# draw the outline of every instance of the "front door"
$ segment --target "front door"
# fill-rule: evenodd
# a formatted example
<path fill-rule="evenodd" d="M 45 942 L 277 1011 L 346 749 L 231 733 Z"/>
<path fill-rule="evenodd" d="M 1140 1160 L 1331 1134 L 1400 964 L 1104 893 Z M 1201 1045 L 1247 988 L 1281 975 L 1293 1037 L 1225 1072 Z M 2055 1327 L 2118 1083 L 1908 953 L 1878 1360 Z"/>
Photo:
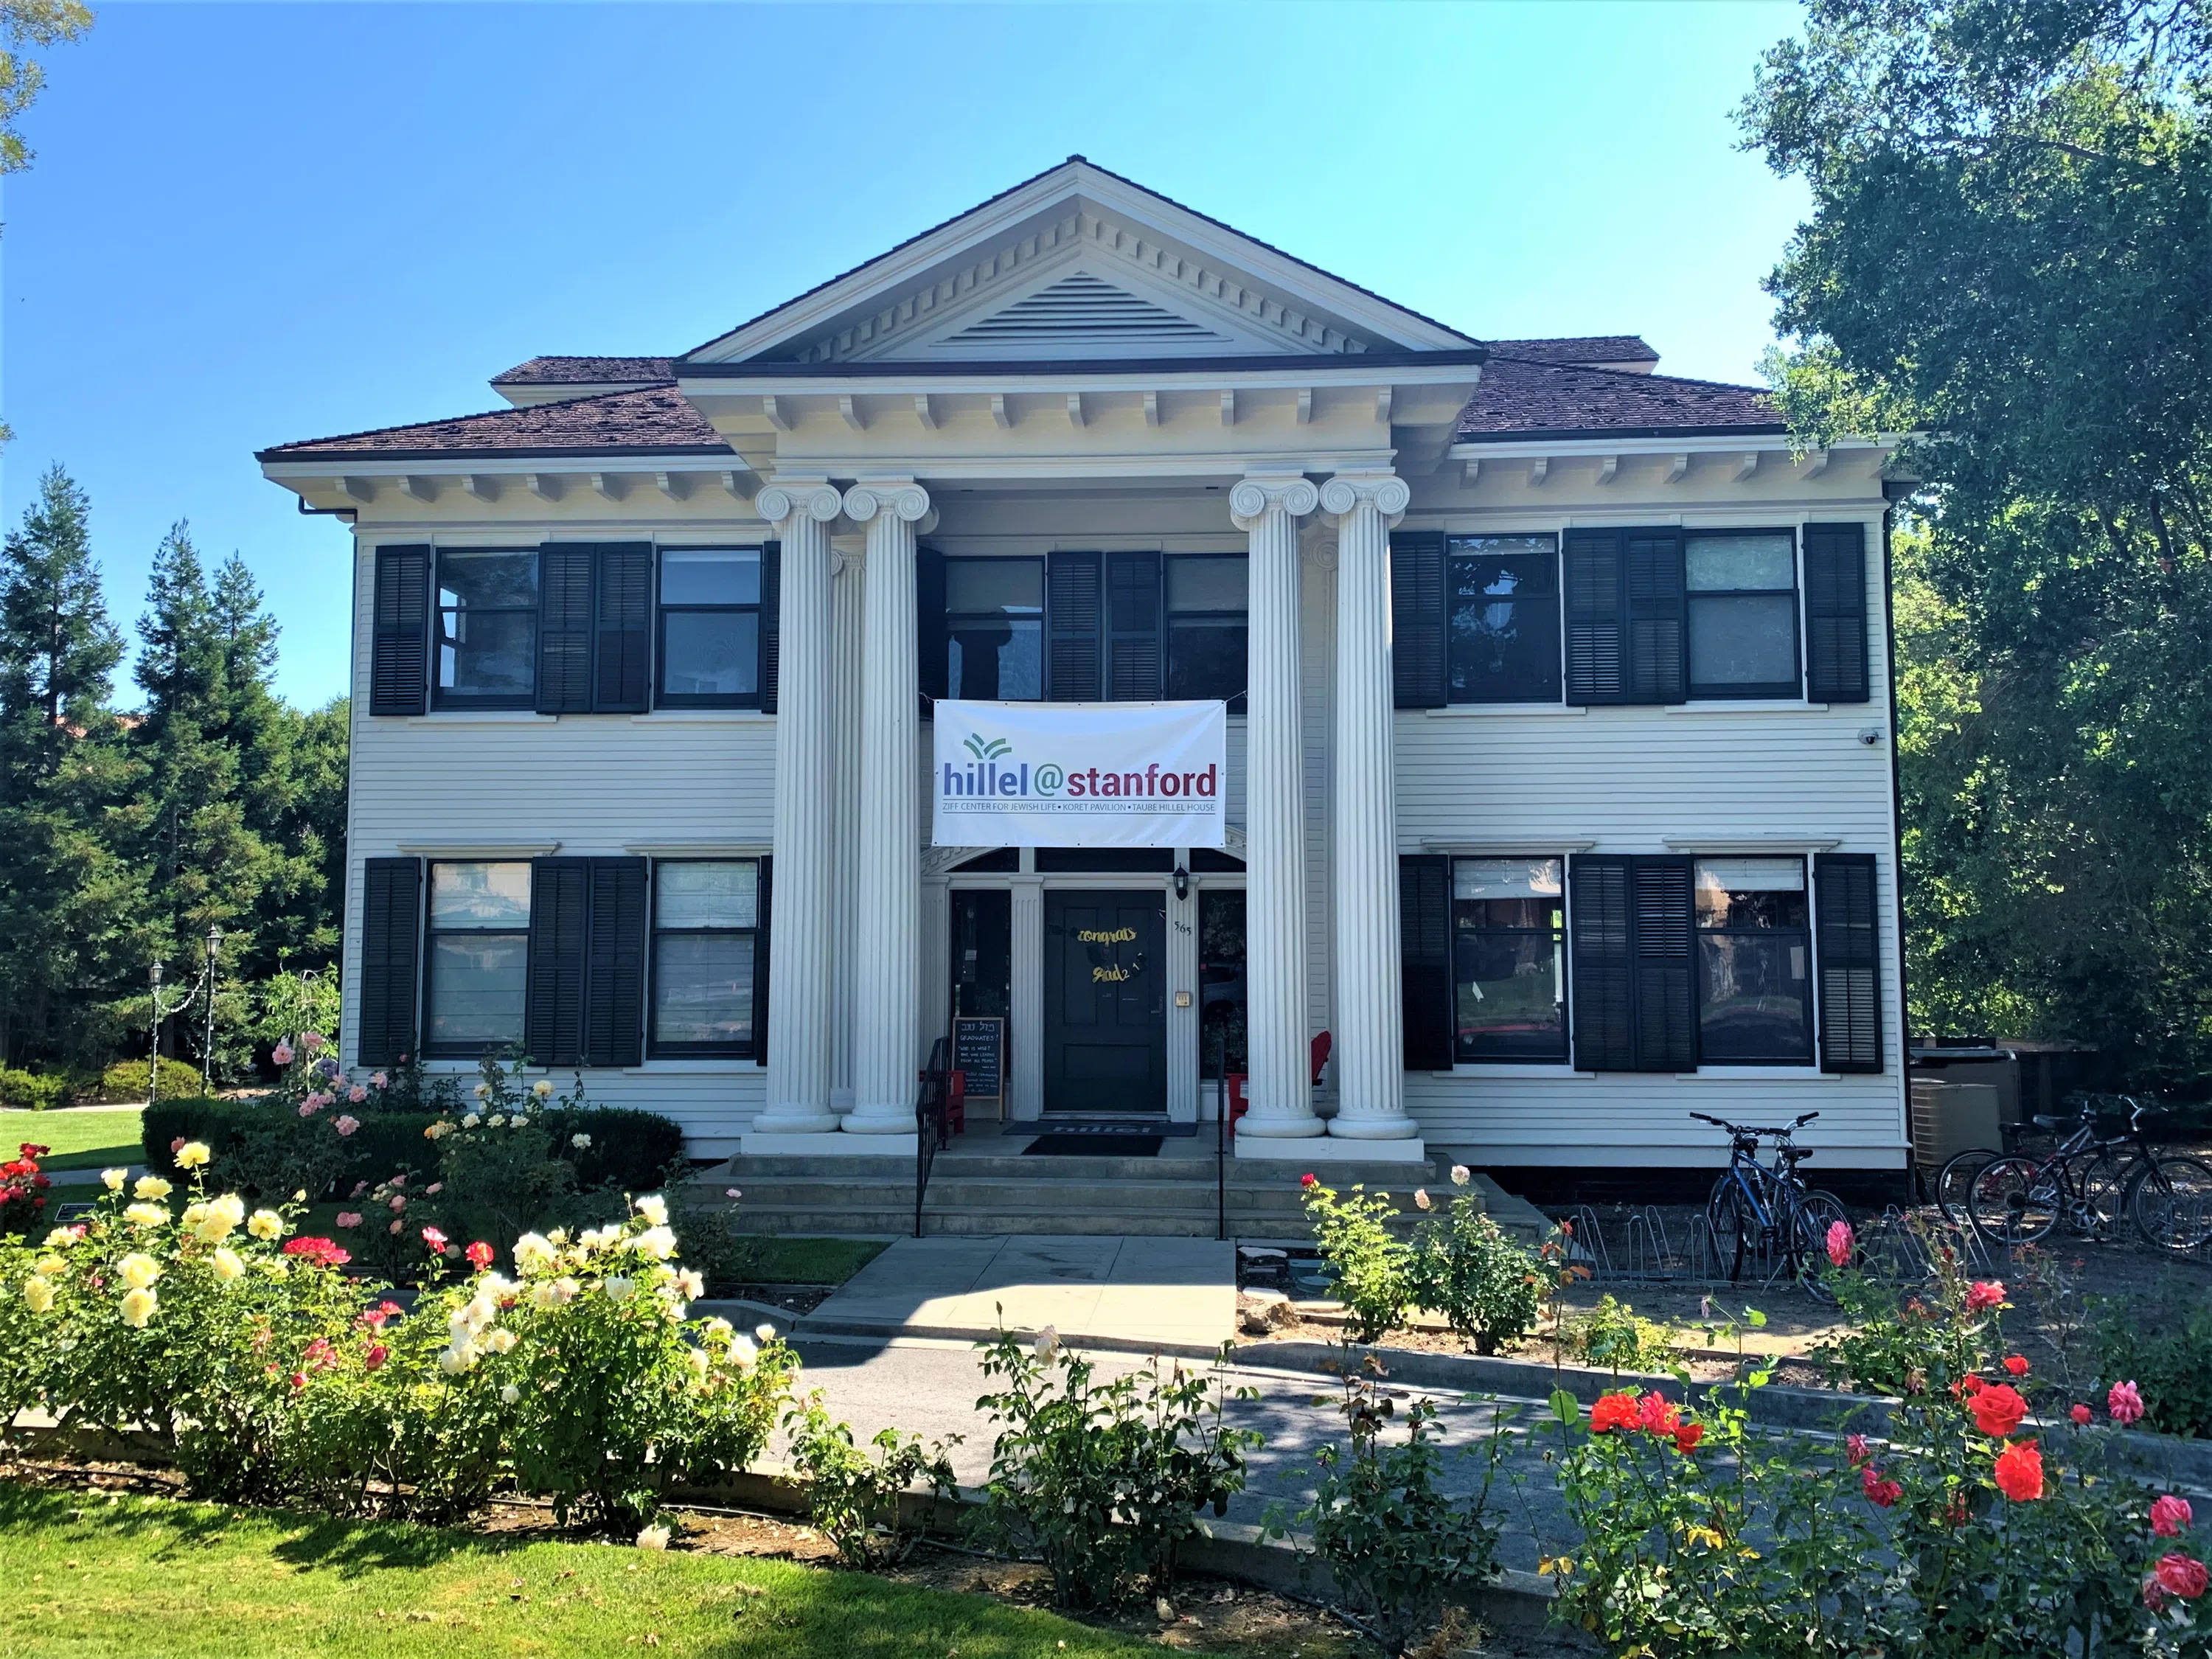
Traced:
<path fill-rule="evenodd" d="M 1164 893 L 1046 890 L 1044 899 L 1044 1108 L 1048 1112 L 1116 1115 L 1164 1114 L 1166 1108 L 1164 898 Z"/>

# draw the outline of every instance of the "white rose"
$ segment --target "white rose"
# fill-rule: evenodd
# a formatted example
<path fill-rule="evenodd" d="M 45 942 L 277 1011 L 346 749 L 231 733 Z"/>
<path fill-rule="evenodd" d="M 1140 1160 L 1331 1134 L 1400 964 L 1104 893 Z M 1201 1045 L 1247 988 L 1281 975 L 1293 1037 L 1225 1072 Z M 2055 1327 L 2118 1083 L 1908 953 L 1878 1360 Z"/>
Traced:
<path fill-rule="evenodd" d="M 440 1370 L 448 1375 L 456 1375 L 466 1370 L 474 1363 L 475 1356 L 472 1350 L 465 1351 L 457 1346 L 449 1346 L 440 1351 L 436 1358 Z"/>
<path fill-rule="evenodd" d="M 532 1085 L 532 1092 L 541 1101 L 550 1097 L 554 1091 L 554 1086 L 549 1079 L 539 1079 Z"/>
<path fill-rule="evenodd" d="M 518 1113 L 510 1119 L 508 1127 L 517 1129 L 527 1127 L 529 1120 L 526 1115 Z"/>
<path fill-rule="evenodd" d="M 641 1528 L 635 1540 L 638 1548 L 656 1551 L 666 1551 L 672 1534 L 670 1529 L 665 1526 L 655 1524 Z"/>
<path fill-rule="evenodd" d="M 618 1303 L 626 1300 L 632 1293 L 635 1288 L 633 1281 L 629 1278 L 616 1276 L 604 1279 L 604 1289 L 610 1298 Z"/>
<path fill-rule="evenodd" d="M 703 1350 L 694 1348 L 687 1351 L 686 1359 L 696 1377 L 703 1378 L 708 1373 L 711 1364 L 707 1354 Z"/>
<path fill-rule="evenodd" d="M 502 1404 L 512 1407 L 519 1402 L 521 1397 L 521 1392 L 518 1386 L 511 1382 L 502 1386 L 500 1392 L 500 1398 Z"/>
<path fill-rule="evenodd" d="M 489 1127 L 503 1127 L 506 1121 L 504 1114 L 495 1113 L 487 1120 Z"/>
<path fill-rule="evenodd" d="M 1455 1185 L 1462 1186 L 1467 1185 L 1471 1178 L 1471 1173 L 1468 1166 L 1458 1164 L 1452 1167 L 1449 1172 L 1449 1178 Z"/>
<path fill-rule="evenodd" d="M 515 1346 L 517 1339 L 513 1330 L 504 1328 L 493 1329 L 484 1339 L 483 1346 L 494 1354 L 505 1354 Z"/>
<path fill-rule="evenodd" d="M 761 1343 L 768 1343 L 775 1340 L 777 1336 L 777 1330 L 772 1324 L 764 1322 L 755 1327 L 755 1335 Z"/>
<path fill-rule="evenodd" d="M 480 1100 L 487 1098 L 490 1091 L 489 1085 L 480 1082 L 474 1085 L 472 1092 L 475 1097 Z"/>
<path fill-rule="evenodd" d="M 668 1215 L 667 1205 L 664 1195 L 653 1194 L 638 1199 L 635 1205 L 636 1211 L 651 1226 L 659 1227 L 665 1224 Z"/>
<path fill-rule="evenodd" d="M 570 1145 L 576 1150 L 585 1150 L 590 1147 L 592 1141 L 590 1134 L 580 1132 L 570 1136 Z"/>
<path fill-rule="evenodd" d="M 112 1168 L 102 1170 L 100 1178 L 109 1192 L 120 1194 L 127 1177 L 127 1170 L 120 1168 Z"/>
<path fill-rule="evenodd" d="M 469 1113 L 461 1119 L 461 1127 L 471 1130 L 478 1127 L 482 1120 L 479 1115 L 475 1113 Z"/>
<path fill-rule="evenodd" d="M 656 1224 L 638 1234 L 635 1242 L 638 1246 L 657 1259 L 664 1261 L 674 1255 L 678 1248 L 677 1236 L 666 1225 Z"/>
<path fill-rule="evenodd" d="M 677 1284 L 683 1295 L 688 1299 L 696 1299 L 704 1295 L 704 1284 L 702 1276 L 694 1269 L 684 1268 L 677 1274 Z"/>
<path fill-rule="evenodd" d="M 549 1279 L 540 1279 L 532 1284 L 528 1293 L 531 1304 L 540 1310 L 547 1310 L 557 1305 L 563 1300 L 556 1283 Z"/>

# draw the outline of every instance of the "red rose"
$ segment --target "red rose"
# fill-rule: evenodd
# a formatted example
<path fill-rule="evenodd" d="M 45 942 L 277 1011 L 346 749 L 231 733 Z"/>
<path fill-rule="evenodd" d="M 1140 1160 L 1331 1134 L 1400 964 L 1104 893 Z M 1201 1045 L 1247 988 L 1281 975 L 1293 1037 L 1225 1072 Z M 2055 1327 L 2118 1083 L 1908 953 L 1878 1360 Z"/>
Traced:
<path fill-rule="evenodd" d="M 1873 1466 L 1868 1465 L 1862 1471 L 1862 1487 L 1865 1497 L 1876 1506 L 1887 1509 L 1899 1501 L 1904 1492 L 1901 1485 L 1894 1480 L 1882 1478 Z"/>
<path fill-rule="evenodd" d="M 380 1368 L 385 1362 L 389 1352 L 386 1345 L 378 1343 L 369 1346 L 364 1355 L 364 1365 L 367 1370 L 373 1370 Z"/>
<path fill-rule="evenodd" d="M 1656 1436 L 1671 1435 L 1679 1424 L 1679 1408 L 1655 1391 L 1643 1396 L 1638 1403 L 1638 1426 Z"/>
<path fill-rule="evenodd" d="M 1685 1455 L 1692 1453 L 1700 1441 L 1705 1431 L 1705 1425 L 1694 1422 L 1685 1422 L 1678 1425 L 1674 1431 L 1674 1440 L 1678 1451 Z"/>
<path fill-rule="evenodd" d="M 1310 1188 L 1318 1185 L 1317 1176 L 1312 1173 L 1309 1172 L 1301 1176 L 1300 1183 L 1303 1188 Z"/>
<path fill-rule="evenodd" d="M 2192 1600 L 2204 1594 L 2208 1587 L 2208 1571 L 2203 1563 L 2177 1552 L 2162 1557 L 2155 1565 L 2153 1575 L 2158 1586 L 2172 1595 L 2185 1600 Z"/>
<path fill-rule="evenodd" d="M 465 1255 L 471 1266 L 480 1271 L 489 1267 L 495 1257 L 494 1247 L 483 1241 L 471 1243 L 466 1249 Z"/>
<path fill-rule="evenodd" d="M 2150 1509 L 2149 1516 L 2154 1532 L 2160 1537 L 2173 1537 L 2191 1525 L 2193 1517 L 2191 1507 L 2186 1499 L 2170 1495 L 2162 1495 L 2154 1501 Z"/>
<path fill-rule="evenodd" d="M 2070 1408 L 2069 1415 L 2075 1425 L 2085 1425 L 2091 1422 L 2093 1415 L 2091 1407 L 2086 1404 L 2077 1402 Z"/>
<path fill-rule="evenodd" d="M 2004 1369 L 2015 1378 L 2024 1376 L 2029 1370 L 2029 1363 L 2024 1356 L 2017 1354 L 2006 1358 L 2003 1362 Z"/>
<path fill-rule="evenodd" d="M 1592 1408 L 1590 1427 L 1593 1433 L 1606 1433 L 1616 1429 L 1631 1429 L 1638 1426 L 1640 1419 L 1639 1407 L 1635 1395 L 1628 1392 L 1604 1395 Z"/>
<path fill-rule="evenodd" d="M 1993 1473 L 1996 1485 L 2008 1499 L 2017 1502 L 2035 1500 L 2044 1496 L 2044 1474 L 2039 1446 L 2033 1441 L 2008 1445 L 1996 1460 Z"/>
<path fill-rule="evenodd" d="M 1984 1388 L 1973 1395 L 1969 1407 L 1979 1431 L 1993 1438 L 2002 1438 L 2013 1433 L 2027 1413 L 2027 1401 L 2007 1383 Z"/>
<path fill-rule="evenodd" d="M 1853 1432 L 1846 1436 L 1845 1446 L 1848 1461 L 1853 1468 L 1867 1463 L 1870 1455 L 1867 1437 L 1862 1433 Z"/>
<path fill-rule="evenodd" d="M 2002 1306 L 2005 1299 L 2006 1289 L 2002 1281 L 1976 1281 L 1971 1285 L 1966 1304 L 1967 1312 L 1977 1312 Z"/>

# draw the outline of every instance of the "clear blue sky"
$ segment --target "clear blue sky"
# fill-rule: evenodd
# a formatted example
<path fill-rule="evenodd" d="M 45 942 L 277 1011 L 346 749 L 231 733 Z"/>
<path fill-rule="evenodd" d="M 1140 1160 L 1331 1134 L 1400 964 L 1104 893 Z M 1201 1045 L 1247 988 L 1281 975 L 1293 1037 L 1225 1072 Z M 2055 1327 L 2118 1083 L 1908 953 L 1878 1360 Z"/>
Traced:
<path fill-rule="evenodd" d="M 251 452 L 275 442 L 499 407 L 487 379 L 535 353 L 678 352 L 1075 152 L 1479 337 L 1642 331 L 1674 374 L 1747 380 L 1770 333 L 1760 282 L 1803 210 L 1802 192 L 1738 150 L 1731 116 L 1762 48 L 1797 25 L 1790 4 L 1021 7 L 107 4 L 85 42 L 52 55 L 49 88 L 26 121 L 37 162 L 6 184 L 4 259 L 4 515 L 14 526 L 48 462 L 59 459 L 89 490 L 112 613 L 134 624 L 155 542 L 181 516 L 210 561 L 241 550 L 283 626 L 280 690 L 311 705 L 343 689 L 347 535 L 260 477 Z"/>

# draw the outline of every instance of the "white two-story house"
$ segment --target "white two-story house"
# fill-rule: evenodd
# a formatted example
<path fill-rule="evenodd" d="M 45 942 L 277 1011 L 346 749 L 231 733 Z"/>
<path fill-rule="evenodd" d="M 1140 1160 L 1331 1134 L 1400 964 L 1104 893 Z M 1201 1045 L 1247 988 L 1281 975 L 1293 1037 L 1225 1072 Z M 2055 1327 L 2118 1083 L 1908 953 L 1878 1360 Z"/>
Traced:
<path fill-rule="evenodd" d="M 1691 1111 L 1764 1124 L 1812 1110 L 1824 1167 L 1899 1169 L 1907 1157 L 1882 449 L 1798 453 L 1760 392 L 1662 375 L 1638 337 L 1492 341 L 1405 308 L 1077 157 L 678 357 L 535 358 L 493 380 L 509 408 L 262 451 L 266 476 L 353 530 L 354 674 L 343 1055 L 455 1066 L 507 1047 L 583 1077 L 593 1098 L 672 1115 L 700 1153 L 913 1155 L 917 1071 L 957 1017 L 1005 1021 L 1000 1111 L 1012 1121 L 1188 1124 L 1212 1113 L 1217 1067 L 1246 1077 L 1239 1158 L 1459 1158 L 1492 1167 L 1717 1163 L 1726 1145 Z M 941 845 L 930 814 L 932 708 L 940 699 L 1092 706 L 1219 700 L 1227 708 L 1222 846 Z"/>

